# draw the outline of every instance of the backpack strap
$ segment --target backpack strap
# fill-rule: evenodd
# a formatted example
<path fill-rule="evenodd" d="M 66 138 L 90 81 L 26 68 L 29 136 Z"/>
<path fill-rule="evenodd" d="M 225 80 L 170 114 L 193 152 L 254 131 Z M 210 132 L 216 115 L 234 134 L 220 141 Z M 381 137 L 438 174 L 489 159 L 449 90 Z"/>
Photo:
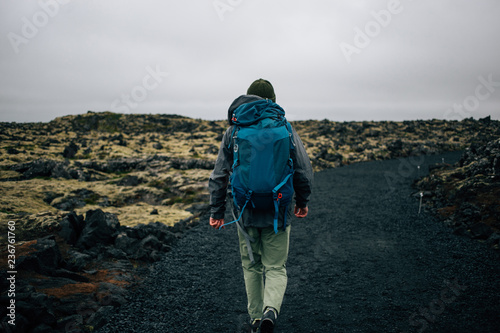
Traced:
<path fill-rule="evenodd" d="M 292 150 L 294 150 L 296 145 L 295 144 L 293 137 L 293 131 L 290 124 L 285 120 L 285 126 L 289 133 L 290 143 L 291 143 L 290 148 Z"/>
<path fill-rule="evenodd" d="M 255 239 L 248 234 L 245 229 L 241 222 L 236 222 L 239 231 L 240 231 L 244 238 L 247 246 L 247 250 L 251 263 L 254 264 L 255 262 L 252 248 L 251 243 L 255 242 Z M 232 210 L 231 208 L 232 215 L 236 220 L 236 218 L 234 211 L 234 207 L 235 209 L 234 205 Z"/>
<path fill-rule="evenodd" d="M 293 136 L 293 131 L 291 125 L 285 120 L 285 126 L 289 133 L 290 143 L 290 151 L 294 150 L 296 145 Z M 289 206 L 287 205 L 284 216 L 283 221 L 283 230 L 286 230 L 287 224 L 287 211 Z M 277 233 L 277 220 L 276 211 L 275 214 L 275 233 Z M 284 181 L 286 184 L 286 182 L 293 173 L 288 175 Z M 290 162 L 293 166 L 293 162 L 291 158 L 290 157 Z M 275 210 L 277 205 L 277 201 L 275 201 Z"/>
<path fill-rule="evenodd" d="M 240 222 L 240 220 L 242 216 L 242 211 L 238 218 L 236 218 L 236 216 L 235 212 L 236 206 L 234 204 L 231 210 L 230 208 L 231 213 L 233 217 L 234 221 L 231 222 L 223 225 L 224 226 L 232 223 L 236 223 L 237 227 L 242 234 L 245 239 L 246 244 L 247 246 L 247 250 L 251 263 L 254 264 L 255 262 L 252 248 L 251 243 L 255 242 L 255 239 L 249 235 L 246 231 L 244 227 Z M 222 225 L 219 229 L 219 231 L 222 227 Z"/>
<path fill-rule="evenodd" d="M 274 230 L 277 235 L 278 231 L 278 227 L 279 207 L 279 202 L 282 197 L 281 198 L 281 193 L 278 193 L 279 189 L 284 185 L 285 185 L 288 180 L 292 175 L 294 173 L 289 173 L 284 179 L 284 180 L 273 189 L 273 195 L 275 210 L 274 220 L 273 222 L 274 226 Z M 284 227 L 286 227 L 286 219 L 284 222 Z M 286 218 L 286 213 L 285 215 L 285 220 Z"/>
<path fill-rule="evenodd" d="M 249 202 L 251 201 L 251 196 L 253 192 L 251 191 L 249 191 L 246 195 L 246 201 L 244 205 L 241 210 L 240 214 L 238 218 L 230 222 L 224 224 L 219 227 L 219 231 L 223 226 L 229 225 L 233 223 L 239 222 L 248 203 Z"/>
<path fill-rule="evenodd" d="M 233 130 L 231 136 L 230 143 L 229 141 L 228 149 L 231 149 L 232 144 L 237 134 L 237 126 L 233 125 Z"/>

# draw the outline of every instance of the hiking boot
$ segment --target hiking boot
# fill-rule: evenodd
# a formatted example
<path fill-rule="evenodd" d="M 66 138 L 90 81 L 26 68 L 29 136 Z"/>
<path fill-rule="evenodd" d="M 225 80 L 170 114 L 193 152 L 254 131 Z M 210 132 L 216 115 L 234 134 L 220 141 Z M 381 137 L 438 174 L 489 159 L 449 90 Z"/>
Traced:
<path fill-rule="evenodd" d="M 260 319 L 255 319 L 250 321 L 250 325 L 251 329 L 250 332 L 253 333 L 257 333 L 260 325 L 261 319 L 259 318 Z"/>
<path fill-rule="evenodd" d="M 278 314 L 276 309 L 275 309 L 271 307 L 267 307 L 265 311 L 262 319 L 260 325 L 260 333 L 273 333 Z"/>

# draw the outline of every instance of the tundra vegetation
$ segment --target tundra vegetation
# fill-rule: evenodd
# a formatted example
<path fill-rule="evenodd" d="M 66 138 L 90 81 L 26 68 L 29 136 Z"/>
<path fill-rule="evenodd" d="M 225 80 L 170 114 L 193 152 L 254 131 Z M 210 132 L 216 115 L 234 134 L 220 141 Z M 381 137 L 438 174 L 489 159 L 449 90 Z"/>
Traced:
<path fill-rule="evenodd" d="M 194 119 L 173 115 L 145 115 L 90 111 L 85 114 L 61 117 L 46 123 L 0 123 L 0 243 L 6 248 L 9 223 L 15 224 L 16 286 L 16 322 L 17 328 L 26 331 L 83 329 L 89 331 L 103 324 L 105 308 L 125 304 L 125 289 L 138 284 L 149 271 L 147 263 L 158 261 L 183 235 L 184 231 L 195 226 L 208 212 L 207 180 L 213 167 L 228 122 Z M 442 216 L 458 233 L 493 242 L 498 247 L 498 192 L 500 122 L 487 118 L 478 120 L 470 118 L 461 121 L 423 120 L 396 122 L 336 122 L 328 120 L 291 121 L 303 141 L 315 171 L 368 161 L 427 156 L 450 151 L 466 151 L 458 166 L 447 165 L 446 161 L 428 177 L 416 183 L 418 197 L 424 196 L 426 204 Z M 379 175 L 391 183 L 416 171 L 401 170 L 400 174 Z M 1 251 L 0 266 L 7 267 L 7 252 Z M 6 272 L 0 271 L 1 281 L 7 281 Z M 0 322 L 0 327 L 6 328 L 7 322 Z"/>

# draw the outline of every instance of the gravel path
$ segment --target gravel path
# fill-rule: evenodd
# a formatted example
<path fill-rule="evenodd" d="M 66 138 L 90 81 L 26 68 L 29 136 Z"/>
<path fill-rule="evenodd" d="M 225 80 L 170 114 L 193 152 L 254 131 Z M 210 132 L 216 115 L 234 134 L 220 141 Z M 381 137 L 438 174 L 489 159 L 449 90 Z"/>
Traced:
<path fill-rule="evenodd" d="M 310 204 L 310 214 L 306 219 L 292 221 L 291 246 L 288 263 L 289 282 L 276 332 L 411 332 L 500 333 L 500 280 L 499 255 L 484 244 L 452 234 L 451 230 L 424 211 L 419 214 L 419 201 L 412 196 L 411 183 L 421 170 L 427 170 L 428 165 L 444 160 L 452 164 L 461 156 L 457 152 L 442 155 L 378 162 L 368 162 L 320 172 L 315 175 L 315 188 Z M 218 232 L 209 228 L 208 221 L 187 233 L 165 259 L 155 265 L 140 290 L 129 296 L 129 302 L 108 318 L 108 324 L 98 332 L 241 332 L 240 327 L 247 320 L 246 301 L 235 227 Z"/>

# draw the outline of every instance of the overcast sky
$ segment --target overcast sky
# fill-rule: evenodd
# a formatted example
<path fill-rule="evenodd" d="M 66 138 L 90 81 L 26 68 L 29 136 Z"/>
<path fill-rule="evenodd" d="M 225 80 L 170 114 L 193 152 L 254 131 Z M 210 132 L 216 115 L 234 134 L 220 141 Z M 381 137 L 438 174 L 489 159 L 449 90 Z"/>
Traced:
<path fill-rule="evenodd" d="M 500 1 L 496 0 L 337 0 L 321 1 L 273 0 L 148 0 L 134 1 L 112 0 L 0 0 L 0 121 L 49 121 L 59 116 L 106 110 L 124 113 L 167 113 L 205 119 L 223 119 L 232 100 L 244 93 L 254 79 L 269 79 L 274 86 L 278 102 L 287 112 L 287 119 L 372 120 L 461 119 L 467 117 L 500 119 Z"/>

